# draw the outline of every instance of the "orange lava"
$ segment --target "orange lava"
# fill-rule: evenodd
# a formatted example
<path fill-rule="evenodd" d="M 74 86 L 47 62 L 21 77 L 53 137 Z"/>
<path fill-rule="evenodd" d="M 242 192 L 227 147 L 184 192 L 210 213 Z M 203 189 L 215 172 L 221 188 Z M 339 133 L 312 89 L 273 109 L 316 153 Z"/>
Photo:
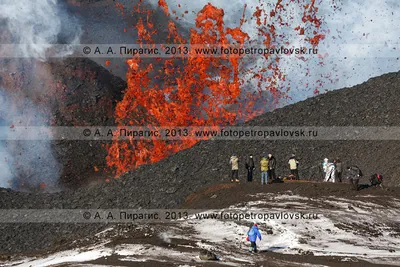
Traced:
<path fill-rule="evenodd" d="M 217 126 L 231 125 L 251 119 L 265 112 L 266 107 L 279 102 L 291 88 L 283 88 L 278 81 L 285 81 L 286 75 L 279 68 L 280 55 L 264 55 L 262 67 L 248 67 L 249 58 L 234 56 L 228 54 L 218 57 L 196 57 L 190 49 L 190 56 L 164 59 L 158 59 L 150 63 L 137 56 L 128 60 L 127 87 L 123 98 L 117 105 L 115 112 L 117 126 L 141 126 L 153 129 L 160 127 Z M 266 48 L 273 48 L 280 39 L 275 29 L 286 26 L 284 20 L 280 13 L 285 11 L 285 5 L 279 0 L 272 10 L 267 11 L 263 5 L 259 6 L 251 18 L 245 18 L 245 11 L 237 28 L 227 28 L 224 23 L 224 10 L 209 3 L 198 13 L 195 22 L 195 27 L 190 29 L 188 38 L 183 38 L 178 31 L 178 27 L 170 16 L 169 8 L 165 0 L 159 0 L 158 3 L 164 14 L 170 18 L 167 24 L 168 36 L 164 43 L 205 45 L 205 44 L 239 48 L 252 41 L 242 28 L 243 22 L 255 18 L 259 37 Z M 113 142 L 108 148 L 107 165 L 118 176 L 141 165 L 156 162 L 177 152 L 193 146 L 197 141 L 188 139 L 174 140 L 120 140 L 116 136 Z M 304 10 L 302 24 L 294 30 L 300 35 L 306 35 L 311 45 L 317 46 L 324 36 L 318 33 L 321 22 L 316 16 L 318 9 L 315 5 L 315 0 L 294 1 L 308 3 L 300 6 Z M 138 36 L 138 42 L 149 47 L 156 43 L 153 39 L 154 33 L 162 31 L 153 24 L 151 18 L 153 11 L 145 8 L 142 0 L 133 9 L 139 16 L 136 28 Z M 249 84 L 249 76 L 253 83 Z M 245 80 L 242 75 L 248 76 Z"/>

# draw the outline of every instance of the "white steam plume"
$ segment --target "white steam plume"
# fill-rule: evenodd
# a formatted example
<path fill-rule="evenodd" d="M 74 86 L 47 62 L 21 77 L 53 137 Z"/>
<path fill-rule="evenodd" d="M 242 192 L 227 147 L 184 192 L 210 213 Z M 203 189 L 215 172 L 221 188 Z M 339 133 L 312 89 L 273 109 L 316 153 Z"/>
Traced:
<path fill-rule="evenodd" d="M 57 0 L 1 0 L 0 5 L 0 26 L 7 28 L 11 36 L 11 44 L 24 44 L 22 51 L 23 56 L 44 60 L 46 51 L 51 48 L 53 44 L 78 44 L 81 32 L 79 24 L 77 20 L 67 14 L 63 5 Z M 61 55 L 67 55 L 73 52 L 68 46 L 63 46 L 63 50 L 57 52 Z"/>
<path fill-rule="evenodd" d="M 41 184 L 45 184 L 48 190 L 54 190 L 58 189 L 59 165 L 52 151 L 50 142 L 46 141 L 7 141 L 7 137 L 4 133 L 0 133 L 1 138 L 0 143 L 0 187 L 11 187 L 20 190 L 34 188 L 38 188 Z M 7 95 L 4 90 L 0 88 L 0 126 L 6 127 L 29 126 L 44 126 L 47 117 L 37 111 L 34 105 L 27 98 L 23 101 L 16 100 Z M 28 131 L 23 134 L 28 140 L 31 133 Z M 51 136 L 50 132 L 45 134 Z"/>
<path fill-rule="evenodd" d="M 20 47 L 23 45 L 24 49 L 15 51 L 21 54 L 26 58 L 10 58 L 6 66 L 12 66 L 12 70 L 3 69 L 3 74 L 14 71 L 23 71 L 24 75 L 19 76 L 32 80 L 24 81 L 27 87 L 12 94 L 14 88 L 0 82 L 0 126 L 45 126 L 49 118 L 44 114 L 39 113 L 34 103 L 25 97 L 29 95 L 41 94 L 47 88 L 41 88 L 41 80 L 52 80 L 53 76 L 48 68 L 40 68 L 40 72 L 36 67 L 37 60 L 46 61 L 46 54 L 50 49 L 54 50 L 57 44 L 63 44 L 63 49 L 57 51 L 60 56 L 67 56 L 73 52 L 67 44 L 74 45 L 80 42 L 81 28 L 78 20 L 69 14 L 64 4 L 57 0 L 0 0 L 0 58 L 4 49 L 9 49 L 10 44 Z M 46 184 L 47 190 L 57 190 L 59 175 L 61 170 L 49 141 L 6 141 L 0 139 L 0 187 L 11 187 L 18 190 L 36 188 L 41 184 Z M 4 136 L 4 132 L 0 132 L 0 136 Z"/>

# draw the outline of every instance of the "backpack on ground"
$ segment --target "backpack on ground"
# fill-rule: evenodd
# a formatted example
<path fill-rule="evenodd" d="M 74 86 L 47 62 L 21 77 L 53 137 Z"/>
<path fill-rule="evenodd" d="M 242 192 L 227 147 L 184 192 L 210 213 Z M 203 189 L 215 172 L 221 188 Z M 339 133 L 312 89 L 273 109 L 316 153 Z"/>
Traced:
<path fill-rule="evenodd" d="M 370 179 L 371 184 L 372 186 L 381 185 L 383 181 L 383 176 L 381 174 L 377 173 L 375 174 L 373 174 Z"/>

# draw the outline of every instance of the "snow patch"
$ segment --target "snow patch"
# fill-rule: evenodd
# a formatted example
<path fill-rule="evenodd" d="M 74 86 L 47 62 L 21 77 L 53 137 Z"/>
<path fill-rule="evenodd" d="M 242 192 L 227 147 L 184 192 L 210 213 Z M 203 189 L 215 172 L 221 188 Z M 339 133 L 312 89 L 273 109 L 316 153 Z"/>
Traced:
<path fill-rule="evenodd" d="M 104 247 L 93 247 L 86 250 L 88 251 L 78 250 L 71 250 L 53 254 L 47 257 L 36 259 L 32 258 L 24 260 L 24 262 L 16 264 L 15 266 L 15 262 L 4 266 L 14 266 L 23 267 L 42 266 L 40 267 L 53 266 L 68 263 L 76 263 L 95 260 L 104 257 L 112 255 L 112 250 Z"/>

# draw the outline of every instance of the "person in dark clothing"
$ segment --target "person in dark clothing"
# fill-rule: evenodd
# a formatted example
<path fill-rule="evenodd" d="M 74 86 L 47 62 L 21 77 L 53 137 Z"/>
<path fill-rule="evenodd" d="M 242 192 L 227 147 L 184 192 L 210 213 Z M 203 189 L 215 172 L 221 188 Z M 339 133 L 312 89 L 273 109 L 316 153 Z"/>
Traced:
<path fill-rule="evenodd" d="M 383 177 L 381 174 L 377 173 L 373 174 L 370 178 L 370 180 L 371 186 L 375 186 L 374 187 L 378 186 L 382 187 Z"/>
<path fill-rule="evenodd" d="M 253 172 L 255 168 L 254 160 L 252 155 L 250 155 L 246 162 L 245 166 L 247 170 L 247 178 L 248 182 L 252 182 L 253 176 Z"/>
<path fill-rule="evenodd" d="M 337 181 L 341 183 L 342 182 L 343 166 L 343 165 L 340 159 L 338 157 L 334 162 L 336 167 L 335 169 L 336 173 Z"/>
<path fill-rule="evenodd" d="M 268 173 L 268 177 L 271 177 L 272 181 L 276 180 L 276 171 L 275 173 L 276 167 L 276 161 L 275 157 L 271 154 L 268 154 L 269 162 L 268 168 L 269 167 Z"/>
<path fill-rule="evenodd" d="M 352 186 L 352 190 L 356 190 L 357 192 L 359 189 L 359 185 L 358 187 L 360 177 L 362 176 L 362 173 L 360 169 L 356 166 L 350 166 L 352 167 L 347 167 L 347 177 L 349 180 Z"/>

